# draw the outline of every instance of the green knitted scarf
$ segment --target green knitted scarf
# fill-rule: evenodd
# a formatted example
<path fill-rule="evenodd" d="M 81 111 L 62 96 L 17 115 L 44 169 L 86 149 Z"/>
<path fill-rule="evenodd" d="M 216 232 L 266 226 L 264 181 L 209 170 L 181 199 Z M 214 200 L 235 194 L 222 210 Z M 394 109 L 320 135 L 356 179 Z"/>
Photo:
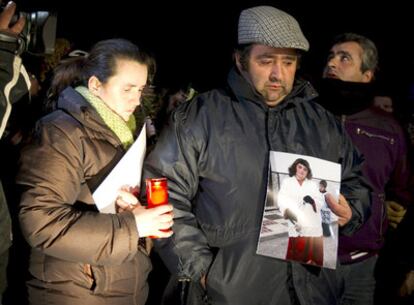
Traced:
<path fill-rule="evenodd" d="M 128 121 L 125 121 L 105 104 L 100 98 L 92 94 L 89 89 L 83 86 L 79 86 L 74 89 L 81 94 L 96 110 L 102 119 L 105 123 L 115 134 L 119 139 L 125 149 L 126 149 L 132 144 L 134 140 L 133 135 L 136 129 L 136 123 L 134 115 L 131 115 Z"/>

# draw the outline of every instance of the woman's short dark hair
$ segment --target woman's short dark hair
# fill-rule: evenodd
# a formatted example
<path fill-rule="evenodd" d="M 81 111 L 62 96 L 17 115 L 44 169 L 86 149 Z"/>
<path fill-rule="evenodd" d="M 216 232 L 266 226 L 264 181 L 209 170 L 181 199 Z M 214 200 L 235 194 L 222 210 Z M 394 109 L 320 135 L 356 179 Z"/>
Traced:
<path fill-rule="evenodd" d="M 148 70 L 148 81 L 150 84 L 155 74 L 156 66 L 155 61 L 152 56 L 141 50 L 133 43 L 124 39 L 109 39 L 98 42 L 94 45 L 87 56 L 80 56 L 64 60 L 54 69 L 54 73 L 51 85 L 48 91 L 46 104 L 49 111 L 54 109 L 57 100 L 59 95 L 66 87 L 70 86 L 75 87 L 80 85 L 87 86 L 89 78 L 95 75 L 101 83 L 106 83 L 111 76 L 115 75 L 116 71 L 117 60 L 130 60 L 147 66 Z"/>
<path fill-rule="evenodd" d="M 155 71 L 155 61 L 145 52 L 139 49 L 136 45 L 129 41 L 124 39 L 108 39 L 96 43 L 91 50 L 84 63 L 83 71 L 82 72 L 84 84 L 85 86 L 91 76 L 96 76 L 102 83 L 106 83 L 108 79 L 116 73 L 116 60 L 131 60 L 146 65 L 148 68 L 148 77 L 151 81 Z"/>
<path fill-rule="evenodd" d="M 306 177 L 308 179 L 312 179 L 312 172 L 309 163 L 305 159 L 299 158 L 295 160 L 295 162 L 288 168 L 289 174 L 290 178 L 291 177 L 296 175 L 296 168 L 298 164 L 300 164 L 306 167 L 308 171 L 308 173 Z"/>

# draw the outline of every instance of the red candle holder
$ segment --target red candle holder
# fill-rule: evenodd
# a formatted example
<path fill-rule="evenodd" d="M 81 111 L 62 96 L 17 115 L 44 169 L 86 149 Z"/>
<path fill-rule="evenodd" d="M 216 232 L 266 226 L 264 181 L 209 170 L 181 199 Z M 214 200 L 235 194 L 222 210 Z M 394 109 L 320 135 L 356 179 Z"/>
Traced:
<path fill-rule="evenodd" d="M 152 208 L 159 205 L 163 205 L 168 203 L 168 191 L 167 178 L 149 178 L 146 180 L 147 209 L 148 208 Z M 159 238 L 156 236 L 148 236 L 151 238 Z M 161 230 L 167 232 L 171 229 L 166 229 L 168 230 Z"/>
<path fill-rule="evenodd" d="M 148 208 L 152 208 L 158 205 L 168 204 L 168 193 L 167 178 L 148 178 L 150 179 L 146 179 L 146 191 Z"/>

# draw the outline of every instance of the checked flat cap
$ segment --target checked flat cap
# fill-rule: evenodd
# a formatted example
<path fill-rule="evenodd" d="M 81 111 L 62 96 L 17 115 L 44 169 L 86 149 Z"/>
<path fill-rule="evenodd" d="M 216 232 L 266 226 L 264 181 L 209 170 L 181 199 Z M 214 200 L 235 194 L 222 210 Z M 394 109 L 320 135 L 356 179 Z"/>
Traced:
<path fill-rule="evenodd" d="M 240 15 L 238 27 L 238 44 L 245 44 L 254 43 L 267 45 L 276 48 L 291 48 L 305 51 L 309 51 L 309 43 L 303 34 L 297 21 L 290 15 L 280 10 L 270 6 L 259 6 L 243 10 Z"/>

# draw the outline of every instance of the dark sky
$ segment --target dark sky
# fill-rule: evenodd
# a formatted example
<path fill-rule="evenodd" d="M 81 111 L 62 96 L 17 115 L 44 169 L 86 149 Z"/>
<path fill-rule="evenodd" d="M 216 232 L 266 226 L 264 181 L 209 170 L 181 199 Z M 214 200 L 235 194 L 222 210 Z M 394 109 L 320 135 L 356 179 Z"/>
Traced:
<path fill-rule="evenodd" d="M 361 0 L 335 1 L 236 1 L 231 4 L 225 0 L 219 1 L 194 1 L 189 4 L 182 1 L 138 1 L 130 0 L 104 1 L 74 0 L 70 1 L 56 0 L 15 0 L 23 10 L 58 10 L 58 36 L 69 38 L 79 48 L 87 49 L 97 40 L 115 37 L 124 37 L 153 52 L 157 58 L 159 79 L 163 81 L 181 78 L 191 78 L 201 90 L 216 86 L 224 80 L 231 63 L 231 53 L 236 40 L 238 15 L 243 8 L 264 4 L 272 5 L 293 15 L 299 22 L 305 35 L 310 42 L 311 49 L 304 58 L 302 68 L 307 73 L 317 78 L 320 74 L 332 37 L 348 30 L 368 36 L 376 43 L 380 53 L 381 81 L 398 91 L 405 90 L 409 82 L 414 81 L 414 1 L 365 1 Z"/>

